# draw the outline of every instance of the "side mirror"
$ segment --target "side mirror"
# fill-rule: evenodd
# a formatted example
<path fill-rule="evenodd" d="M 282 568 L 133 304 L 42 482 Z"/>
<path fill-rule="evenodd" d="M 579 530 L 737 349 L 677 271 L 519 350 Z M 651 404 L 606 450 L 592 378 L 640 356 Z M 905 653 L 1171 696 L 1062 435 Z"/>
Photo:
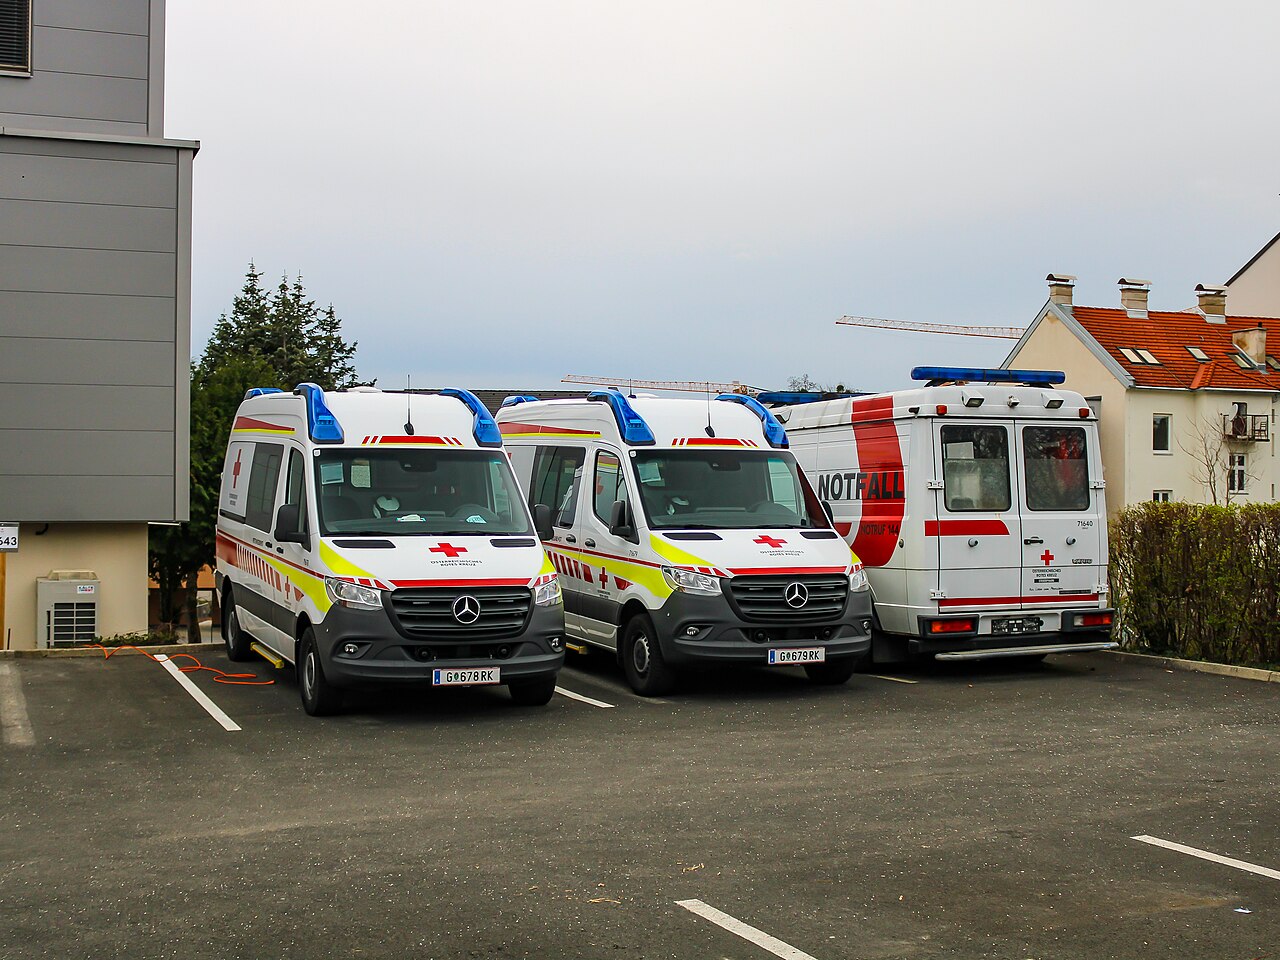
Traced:
<path fill-rule="evenodd" d="M 631 521 L 628 503 L 624 500 L 618 500 L 613 505 L 611 511 L 610 525 L 609 529 L 611 534 L 629 539 L 634 536 L 634 530 Z"/>
<path fill-rule="evenodd" d="M 309 533 L 301 528 L 301 507 L 296 504 L 285 504 L 277 510 L 274 538 L 279 543 L 296 543 L 304 545 L 308 545 L 310 541 Z"/>
<path fill-rule="evenodd" d="M 827 500 L 822 500 L 821 505 L 822 509 L 827 519 L 828 523 L 834 525 L 833 509 L 831 503 Z"/>
<path fill-rule="evenodd" d="M 549 542 L 554 536 L 554 532 L 552 520 L 552 513 L 550 505 L 539 503 L 533 506 L 533 515 L 535 531 L 540 540 Z"/>

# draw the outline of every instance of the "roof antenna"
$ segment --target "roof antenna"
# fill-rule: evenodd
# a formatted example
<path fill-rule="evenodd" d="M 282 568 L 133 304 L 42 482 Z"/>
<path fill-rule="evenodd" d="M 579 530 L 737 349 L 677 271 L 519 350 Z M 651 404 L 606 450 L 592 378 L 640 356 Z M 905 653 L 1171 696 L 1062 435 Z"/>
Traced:
<path fill-rule="evenodd" d="M 406 374 L 406 421 L 404 428 L 407 435 L 412 436 L 415 432 L 414 427 L 411 421 L 411 376 Z"/>
<path fill-rule="evenodd" d="M 705 431 L 708 437 L 714 438 L 716 435 L 711 424 L 711 383 L 707 382 L 706 402 L 707 424 Z"/>

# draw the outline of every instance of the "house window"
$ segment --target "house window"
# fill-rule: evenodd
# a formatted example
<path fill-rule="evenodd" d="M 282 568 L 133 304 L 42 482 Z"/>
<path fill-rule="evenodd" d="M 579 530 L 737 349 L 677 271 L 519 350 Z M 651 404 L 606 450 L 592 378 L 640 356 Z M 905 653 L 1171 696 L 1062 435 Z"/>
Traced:
<path fill-rule="evenodd" d="M 1170 438 L 1171 414 L 1153 414 L 1153 451 L 1157 453 L 1171 453 Z"/>
<path fill-rule="evenodd" d="M 1153 501 L 1159 503 L 1166 503 L 1170 502 L 1172 491 L 1170 490 L 1154 490 L 1152 498 Z"/>
<path fill-rule="evenodd" d="M 31 0 L 0 0 L 0 72 L 13 72 L 26 74 L 30 72 L 31 24 Z"/>
<path fill-rule="evenodd" d="M 1228 472 L 1228 494 L 1246 494 L 1247 477 L 1246 472 L 1246 454 L 1231 453 L 1229 457 Z"/>

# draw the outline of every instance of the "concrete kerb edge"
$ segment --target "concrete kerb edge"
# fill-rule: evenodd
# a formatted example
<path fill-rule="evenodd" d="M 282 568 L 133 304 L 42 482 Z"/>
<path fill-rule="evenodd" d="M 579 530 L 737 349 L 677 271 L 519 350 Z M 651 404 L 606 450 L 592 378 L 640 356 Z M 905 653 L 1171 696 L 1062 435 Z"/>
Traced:
<path fill-rule="evenodd" d="M 54 658 L 103 657 L 103 650 L 97 647 L 6 650 L 0 651 L 0 659 Z M 119 655 L 124 656 L 138 655 L 139 650 L 155 655 L 162 654 L 197 653 L 201 651 L 216 650 L 221 648 L 221 644 L 211 643 L 192 644 L 188 643 L 119 648 L 109 647 L 108 651 L 120 650 Z"/>
<path fill-rule="evenodd" d="M 1107 655 L 1155 667 L 1257 681 L 1280 683 L 1280 672 L 1266 669 L 1150 655 L 1113 650 L 1103 652 Z"/>

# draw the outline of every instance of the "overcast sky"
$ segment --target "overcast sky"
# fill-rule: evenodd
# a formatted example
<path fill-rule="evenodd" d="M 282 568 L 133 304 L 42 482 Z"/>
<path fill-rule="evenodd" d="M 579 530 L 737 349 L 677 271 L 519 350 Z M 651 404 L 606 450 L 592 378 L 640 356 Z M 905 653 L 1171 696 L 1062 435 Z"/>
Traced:
<path fill-rule="evenodd" d="M 301 272 L 311 295 L 336 305 L 362 374 L 384 384 L 548 388 L 567 373 L 666 379 L 738 380 L 775 388 L 797 373 L 870 390 L 902 386 L 915 363 L 999 363 L 1010 343 L 835 327 L 842 313 L 937 322 L 1026 325 L 1046 300 L 1045 273 L 1078 273 L 1076 303 L 1118 305 L 1117 277 L 1150 278 L 1155 309 L 1189 307 L 1196 282 L 1223 282 L 1280 229 L 1280 132 L 1274 100 L 1280 81 L 1275 3 L 1205 3 L 715 2 L 386 2 L 370 6 L 320 0 L 169 2 L 166 135 L 201 140 L 195 171 L 192 349 L 201 349 L 216 316 L 228 309 L 250 258 L 270 277 Z"/>

